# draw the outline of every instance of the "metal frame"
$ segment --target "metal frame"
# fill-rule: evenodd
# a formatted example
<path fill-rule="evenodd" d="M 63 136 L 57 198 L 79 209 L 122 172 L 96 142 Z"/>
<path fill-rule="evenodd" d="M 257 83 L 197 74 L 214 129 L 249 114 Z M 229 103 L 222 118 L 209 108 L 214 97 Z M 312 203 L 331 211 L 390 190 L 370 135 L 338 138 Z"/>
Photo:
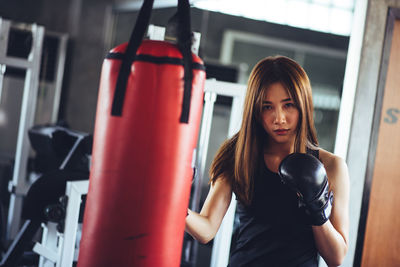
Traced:
<path fill-rule="evenodd" d="M 190 204 L 190 208 L 195 211 L 199 211 L 200 207 L 200 201 L 202 185 L 204 179 L 208 179 L 207 172 L 205 172 L 209 140 L 213 116 L 214 105 L 218 95 L 232 97 L 232 103 L 227 137 L 229 138 L 239 131 L 241 123 L 243 107 L 246 90 L 246 85 L 227 82 L 218 81 L 214 79 L 205 80 L 205 88 L 204 103 L 200 136 L 197 148 L 196 163 L 198 170 L 197 178 L 194 182 L 194 190 Z M 227 266 L 229 260 L 230 246 L 232 236 L 236 205 L 236 198 L 233 193 L 231 202 L 218 231 L 214 239 L 211 256 L 210 267 L 223 267 Z M 193 252 L 195 261 L 197 256 L 198 243 L 194 243 Z"/>
<path fill-rule="evenodd" d="M 78 251 L 76 251 L 75 247 L 77 239 L 78 225 L 79 225 L 78 221 L 82 196 L 88 193 L 89 180 L 84 180 L 82 181 L 69 181 L 66 185 L 66 194 L 68 198 L 68 202 L 66 211 L 65 226 L 63 234 L 58 233 L 54 223 L 47 223 L 46 225 L 42 225 L 44 230 L 43 230 L 41 243 L 36 243 L 33 248 L 33 251 L 40 255 L 39 267 L 47 266 L 48 263 L 53 264 L 57 267 L 65 267 L 73 265 L 74 260 L 77 260 Z"/>
<path fill-rule="evenodd" d="M 60 263 L 61 264 L 56 266 L 71 266 L 74 259 L 75 253 L 76 235 L 78 228 L 78 220 L 81 201 L 81 196 L 88 193 L 89 180 L 83 181 L 75 181 L 67 182 L 66 194 L 68 197 L 68 206 L 66 212 L 65 226 L 64 235 L 64 242 L 62 248 Z"/>
<path fill-rule="evenodd" d="M 206 80 L 205 87 L 205 106 L 203 112 L 202 125 L 199 145 L 198 148 L 198 166 L 200 171 L 199 176 L 202 180 L 204 177 L 204 171 L 207 153 L 209 136 L 211 127 L 214 103 L 217 95 L 229 96 L 233 98 L 227 138 L 232 136 L 239 130 L 241 123 L 243 107 L 246 89 L 246 85 L 224 82 L 213 80 Z M 228 210 L 214 239 L 210 265 L 212 267 L 227 266 L 229 259 L 230 246 L 233 229 L 233 225 L 236 207 L 236 198 L 233 196 Z M 200 186 L 196 186 L 197 190 L 200 190 Z"/>
<path fill-rule="evenodd" d="M 22 208 L 23 197 L 28 189 L 27 178 L 27 165 L 30 147 L 28 138 L 27 131 L 33 124 L 36 106 L 40 67 L 42 46 L 44 35 L 44 27 L 33 24 L 19 24 L 0 18 L 0 53 L 0 65 L 2 70 L 6 66 L 14 67 L 27 70 L 26 72 L 20 118 L 18 130 L 14 169 L 13 170 L 13 177 L 9 184 L 9 190 L 11 193 L 7 224 L 7 238 L 10 239 L 14 238 L 18 232 L 20 224 L 20 215 Z M 8 37 L 11 27 L 31 30 L 33 39 L 32 42 L 32 49 L 27 59 L 23 59 L 14 57 L 7 56 Z"/>

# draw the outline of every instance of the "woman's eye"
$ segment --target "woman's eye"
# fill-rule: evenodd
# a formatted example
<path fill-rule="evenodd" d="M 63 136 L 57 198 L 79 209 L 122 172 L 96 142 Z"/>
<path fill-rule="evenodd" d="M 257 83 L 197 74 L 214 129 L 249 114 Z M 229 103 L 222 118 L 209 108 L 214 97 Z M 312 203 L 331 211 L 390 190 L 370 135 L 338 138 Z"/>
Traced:
<path fill-rule="evenodd" d="M 289 108 L 290 107 L 295 107 L 294 103 L 287 103 L 286 102 L 285 107 Z"/>
<path fill-rule="evenodd" d="M 263 110 L 268 110 L 272 109 L 272 106 L 270 105 L 264 105 L 263 108 Z"/>

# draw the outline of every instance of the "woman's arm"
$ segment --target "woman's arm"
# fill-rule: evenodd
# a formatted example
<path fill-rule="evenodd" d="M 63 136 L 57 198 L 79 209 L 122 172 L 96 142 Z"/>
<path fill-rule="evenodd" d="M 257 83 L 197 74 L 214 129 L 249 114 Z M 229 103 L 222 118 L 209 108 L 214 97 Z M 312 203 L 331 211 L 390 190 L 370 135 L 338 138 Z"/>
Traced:
<path fill-rule="evenodd" d="M 314 237 L 318 251 L 328 265 L 329 266 L 339 266 L 342 262 L 348 250 L 349 212 L 349 177 L 346 163 L 340 158 L 324 150 L 320 150 L 320 157 L 325 167 L 330 185 L 330 187 L 333 192 L 334 197 L 331 215 L 329 220 L 321 226 L 313 226 Z"/>
<path fill-rule="evenodd" d="M 188 210 L 188 215 L 186 218 L 186 225 L 185 230 L 194 238 L 203 244 L 207 243 L 214 238 L 219 228 L 223 218 L 230 204 L 232 195 L 232 190 L 230 185 L 226 178 L 218 178 L 215 183 L 211 185 L 210 190 L 205 201 L 200 213 L 198 213 Z"/>

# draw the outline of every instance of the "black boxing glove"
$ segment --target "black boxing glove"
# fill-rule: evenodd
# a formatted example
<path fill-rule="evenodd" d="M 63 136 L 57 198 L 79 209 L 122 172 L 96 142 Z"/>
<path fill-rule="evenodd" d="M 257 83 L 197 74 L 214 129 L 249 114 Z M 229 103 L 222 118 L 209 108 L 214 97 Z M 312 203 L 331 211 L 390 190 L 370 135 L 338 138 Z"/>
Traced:
<path fill-rule="evenodd" d="M 329 189 L 329 185 L 325 169 L 322 163 L 315 157 L 311 155 L 300 153 L 293 153 L 283 159 L 278 169 L 279 175 L 283 183 L 287 185 L 297 193 L 300 205 L 304 205 L 307 213 L 311 220 L 311 225 L 323 225 L 329 218 L 331 213 L 333 194 Z"/>

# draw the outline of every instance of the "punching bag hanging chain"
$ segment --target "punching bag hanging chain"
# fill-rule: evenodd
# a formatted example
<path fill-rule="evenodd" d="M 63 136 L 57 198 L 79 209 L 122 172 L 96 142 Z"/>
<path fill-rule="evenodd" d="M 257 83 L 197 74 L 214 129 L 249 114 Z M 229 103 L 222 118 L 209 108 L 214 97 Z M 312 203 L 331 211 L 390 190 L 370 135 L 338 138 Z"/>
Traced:
<path fill-rule="evenodd" d="M 111 114 L 113 116 L 122 116 L 122 112 L 128 77 L 130 74 L 131 66 L 135 59 L 137 51 L 144 37 L 147 28 L 149 24 L 151 12 L 154 0 L 145 0 L 141 8 L 134 28 L 130 38 L 118 76 L 112 105 Z M 190 20 L 190 6 L 188 0 L 178 0 L 178 47 L 181 52 L 183 57 L 184 73 L 184 91 L 182 105 L 182 110 L 180 120 L 181 123 L 188 123 L 189 116 L 191 95 L 193 75 L 192 71 L 192 59 L 191 46 L 192 40 Z"/>

